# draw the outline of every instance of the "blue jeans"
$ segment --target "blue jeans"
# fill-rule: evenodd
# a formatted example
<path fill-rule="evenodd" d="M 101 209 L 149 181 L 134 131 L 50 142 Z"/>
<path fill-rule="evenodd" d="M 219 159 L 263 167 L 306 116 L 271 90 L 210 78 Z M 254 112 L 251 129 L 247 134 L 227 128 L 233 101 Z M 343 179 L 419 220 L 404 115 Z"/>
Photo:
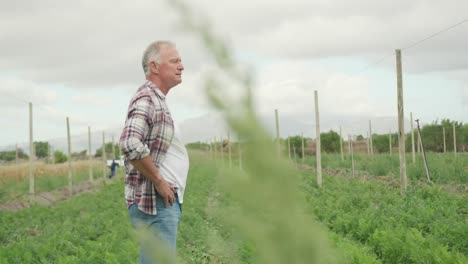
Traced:
<path fill-rule="evenodd" d="M 175 263 L 176 251 L 176 241 L 178 225 L 180 220 L 182 209 L 177 194 L 175 194 L 175 201 L 173 205 L 168 204 L 168 208 L 164 208 L 164 201 L 161 196 L 157 195 L 156 207 L 157 211 L 157 215 L 150 215 L 139 210 L 136 204 L 131 205 L 128 209 L 132 226 L 143 235 L 140 241 L 140 264 L 159 263 L 155 261 L 160 259 L 160 263 Z M 161 260 L 158 255 L 164 255 Z M 158 241 L 164 244 L 158 245 Z"/>

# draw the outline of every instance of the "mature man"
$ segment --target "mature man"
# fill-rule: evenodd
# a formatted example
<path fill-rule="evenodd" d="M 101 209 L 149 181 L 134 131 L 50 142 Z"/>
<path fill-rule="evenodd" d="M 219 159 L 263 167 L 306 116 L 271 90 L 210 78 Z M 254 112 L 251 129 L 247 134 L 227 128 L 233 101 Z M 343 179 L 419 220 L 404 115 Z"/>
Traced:
<path fill-rule="evenodd" d="M 175 258 L 176 240 L 177 230 L 182 210 L 181 206 L 187 178 L 189 163 L 187 151 L 178 134 L 166 102 L 166 96 L 170 89 L 182 82 L 181 75 L 184 69 L 178 51 L 173 43 L 166 41 L 157 41 L 150 44 L 143 54 L 142 65 L 147 80 L 136 92 L 130 102 L 124 128 L 120 140 L 120 147 L 125 157 L 125 165 L 127 172 L 125 179 L 125 197 L 132 225 L 146 235 L 150 234 L 166 243 L 169 250 L 168 254 Z M 161 249 L 160 245 L 148 244 L 147 240 L 143 239 L 140 244 L 140 263 L 153 263 L 152 253 Z"/>

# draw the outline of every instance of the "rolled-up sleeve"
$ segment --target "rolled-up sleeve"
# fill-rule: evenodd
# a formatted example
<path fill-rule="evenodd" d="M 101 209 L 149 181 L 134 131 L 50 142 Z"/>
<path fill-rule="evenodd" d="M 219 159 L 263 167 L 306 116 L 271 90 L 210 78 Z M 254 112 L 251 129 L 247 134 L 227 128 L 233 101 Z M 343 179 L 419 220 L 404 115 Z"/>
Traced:
<path fill-rule="evenodd" d="M 150 150 L 145 143 L 148 134 L 153 122 L 153 118 L 155 109 L 154 104 L 149 96 L 144 96 L 136 99 L 129 107 L 127 117 L 123 131 L 121 135 L 119 145 L 126 160 L 137 160 L 142 159 L 150 155 Z"/>

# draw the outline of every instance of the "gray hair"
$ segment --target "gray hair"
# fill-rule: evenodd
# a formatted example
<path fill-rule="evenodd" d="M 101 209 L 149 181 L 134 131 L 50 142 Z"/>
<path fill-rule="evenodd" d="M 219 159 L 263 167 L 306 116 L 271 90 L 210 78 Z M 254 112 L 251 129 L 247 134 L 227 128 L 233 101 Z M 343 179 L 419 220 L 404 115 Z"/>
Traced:
<path fill-rule="evenodd" d="M 175 44 L 169 41 L 157 41 L 153 42 L 148 46 L 143 54 L 142 63 L 143 70 L 145 74 L 146 77 L 150 74 L 150 69 L 149 65 L 153 60 L 157 63 L 161 63 L 160 52 L 161 47 L 164 45 L 175 47 Z"/>

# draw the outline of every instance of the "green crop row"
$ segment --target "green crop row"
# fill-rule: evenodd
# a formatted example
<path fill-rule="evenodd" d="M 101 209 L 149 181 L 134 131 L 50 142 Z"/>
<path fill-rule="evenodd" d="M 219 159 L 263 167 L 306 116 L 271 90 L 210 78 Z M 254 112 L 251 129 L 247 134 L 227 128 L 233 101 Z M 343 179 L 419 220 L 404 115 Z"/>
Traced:
<path fill-rule="evenodd" d="M 321 222 L 327 225 L 330 230 L 341 236 L 370 247 L 383 263 L 468 263 L 468 225 L 467 221 L 468 211 L 468 200 L 464 197 L 453 196 L 442 190 L 434 187 L 411 187 L 405 197 L 400 196 L 398 189 L 385 186 L 379 183 L 333 177 L 325 177 L 323 189 L 315 188 L 315 177 L 309 173 L 303 173 L 306 180 L 306 191 L 311 209 Z"/>
<path fill-rule="evenodd" d="M 67 201 L 62 202 L 52 206 L 36 206 L 16 212 L 0 212 L 0 263 L 134 263 L 138 257 L 137 244 L 131 237 L 130 226 L 122 195 L 122 183 L 101 186 L 102 190 L 94 194 L 84 194 Z"/>
<path fill-rule="evenodd" d="M 443 183 L 464 184 L 468 183 L 468 155 L 459 153 L 456 158 L 453 153 L 440 154 L 442 153 L 428 153 L 427 158 L 431 179 L 434 183 L 445 184 Z M 376 154 L 372 157 L 366 154 L 354 154 L 355 171 L 362 172 L 375 176 L 391 176 L 399 179 L 400 171 L 400 163 L 398 154 Z M 413 164 L 411 154 L 406 154 L 407 175 L 410 180 L 426 180 L 426 173 L 422 156 L 421 154 L 417 154 Z M 340 154 L 322 154 L 322 167 L 325 169 L 345 169 L 350 171 L 352 167 L 351 161 L 351 157 L 346 153 L 343 161 Z M 316 162 L 315 157 L 307 157 L 305 163 L 311 166 L 315 166 Z M 303 162 L 299 158 L 297 162 Z"/>
<path fill-rule="evenodd" d="M 29 191 L 29 178 L 25 178 L 19 181 L 11 180 L 4 183 L 0 185 L 0 202 L 6 202 L 13 199 L 18 200 L 27 200 Z M 68 175 L 57 176 L 45 175 L 36 176 L 34 181 L 36 193 L 49 192 L 61 188 L 68 186 Z M 73 184 L 77 184 L 89 180 L 89 173 L 87 169 L 82 171 L 73 172 L 72 180 Z M 103 172 L 101 168 L 94 168 L 93 173 L 94 179 L 103 178 Z M 123 175 L 124 171 L 123 168 L 119 168 L 116 173 L 116 175 Z"/>
<path fill-rule="evenodd" d="M 0 263 L 138 263 L 138 241 L 130 224 L 127 211 L 124 204 L 122 178 L 118 178 L 111 183 L 102 185 L 97 193 L 80 195 L 72 199 L 49 206 L 36 206 L 16 212 L 0 212 Z M 213 162 L 193 157 L 187 191 L 183 208 L 183 216 L 179 231 L 178 242 L 179 263 L 233 263 L 234 259 L 241 263 L 259 263 L 257 256 L 258 252 L 255 244 L 245 239 L 239 239 L 217 216 L 210 211 L 211 203 L 220 195 L 214 183 L 217 172 L 217 168 Z M 369 248 L 344 237 L 329 233 L 330 241 L 337 249 L 336 256 L 330 256 L 331 259 L 345 259 L 345 263 L 381 263 Z"/>
<path fill-rule="evenodd" d="M 260 263 L 258 255 L 258 248 L 253 241 L 240 236 L 232 229 L 225 224 L 222 217 L 216 212 L 212 211 L 217 209 L 212 203 L 219 203 L 218 206 L 228 206 L 234 202 L 228 196 L 220 194 L 216 184 L 216 175 L 224 171 L 216 169 L 215 162 L 210 162 L 204 159 L 197 159 L 191 168 L 188 185 L 190 188 L 187 193 L 187 197 L 183 207 L 183 218 L 179 231 L 178 246 L 181 262 L 192 263 Z M 335 256 L 329 256 L 329 263 L 370 264 L 381 263 L 377 257 L 370 248 L 349 239 L 330 232 L 328 233 L 330 246 L 336 249 Z M 293 250 L 294 245 L 284 244 L 285 249 Z"/>
<path fill-rule="evenodd" d="M 315 187 L 315 177 L 309 172 L 296 172 L 305 179 L 303 187 L 306 209 L 315 215 L 325 231 L 329 241 L 317 237 L 319 243 L 328 244 L 332 249 L 325 263 L 467 263 L 468 246 L 467 201 L 465 197 L 453 196 L 442 190 L 431 187 L 411 186 L 405 197 L 400 197 L 398 189 L 377 183 L 325 176 L 323 189 Z M 123 182 L 120 176 L 110 184 L 104 183 L 96 193 L 80 195 L 72 199 L 49 206 L 36 206 L 16 212 L 0 212 L 0 263 L 138 263 L 138 240 L 130 224 L 123 197 Z M 217 211 L 222 206 L 229 206 L 237 202 L 221 192 L 216 183 L 222 169 L 204 155 L 191 156 L 191 165 L 187 191 L 184 199 L 182 220 L 177 243 L 180 263 L 260 263 L 261 247 L 249 238 L 238 234 Z M 263 238 L 264 243 L 269 243 L 270 239 L 281 239 L 282 235 L 278 233 L 277 238 Z M 286 244 L 285 249 L 294 250 L 294 244 Z M 279 208 L 279 213 L 288 209 Z M 252 233 L 259 231 L 253 228 Z"/>

